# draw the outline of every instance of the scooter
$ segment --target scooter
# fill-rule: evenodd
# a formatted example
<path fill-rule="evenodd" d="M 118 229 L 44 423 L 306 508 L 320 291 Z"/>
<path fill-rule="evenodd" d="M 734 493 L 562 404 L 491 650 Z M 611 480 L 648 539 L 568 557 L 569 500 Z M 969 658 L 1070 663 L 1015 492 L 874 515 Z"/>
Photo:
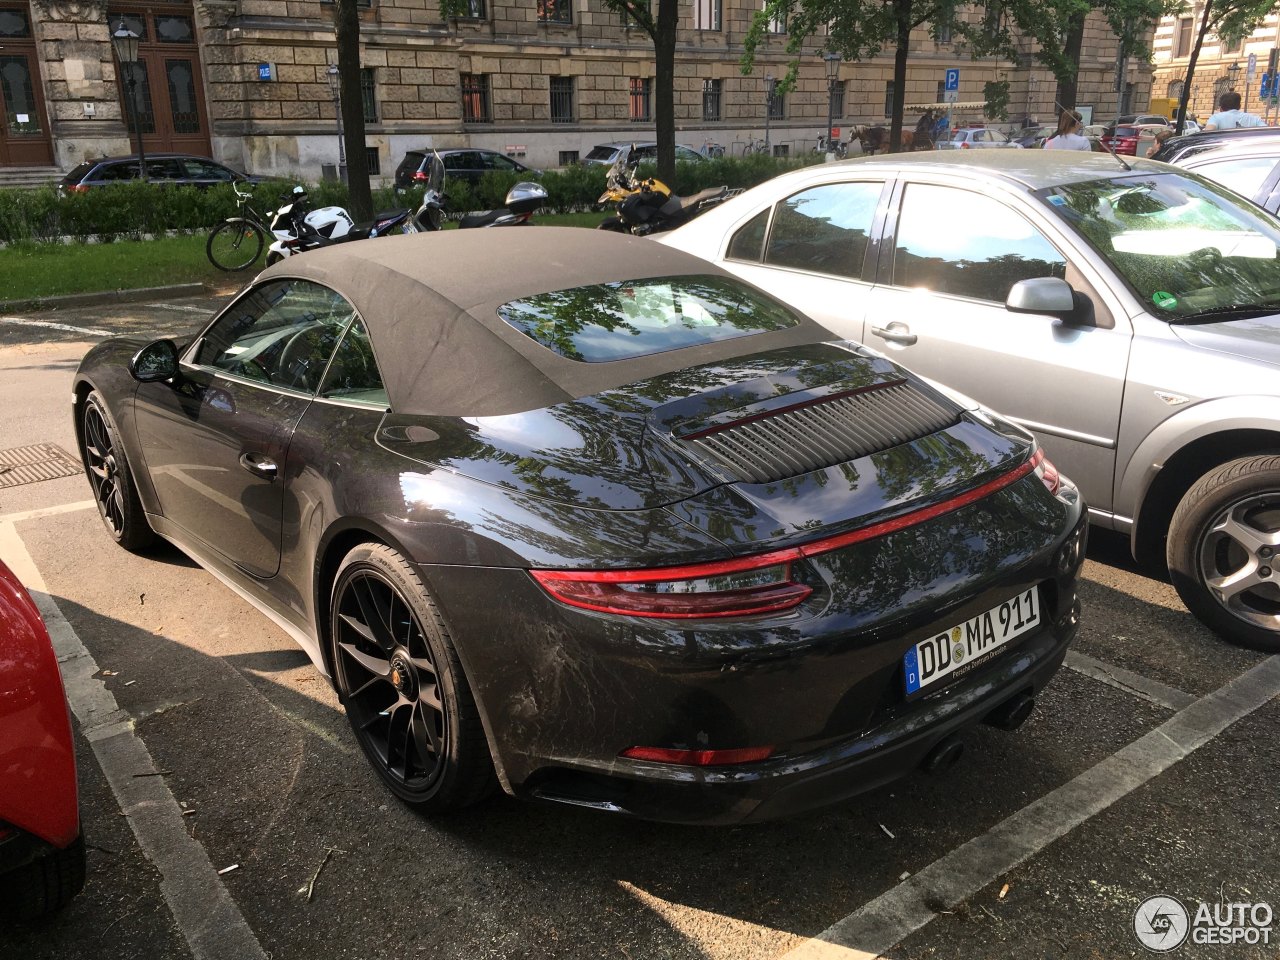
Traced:
<path fill-rule="evenodd" d="M 409 210 L 404 208 L 381 212 L 373 220 L 357 225 L 343 207 L 329 206 L 311 210 L 307 209 L 307 194 L 303 187 L 295 185 L 290 202 L 282 204 L 274 213 L 269 228 L 276 239 L 268 249 L 267 266 L 289 257 L 318 247 L 382 236 L 392 232 L 408 233 L 418 232 Z"/>
<path fill-rule="evenodd" d="M 492 210 L 476 211 L 465 214 L 459 223 L 459 229 L 520 225 L 529 223 L 535 211 L 549 198 L 546 189 L 538 183 L 523 180 L 513 185 L 505 197 L 505 207 Z M 428 232 L 442 230 L 447 204 L 447 197 L 444 191 L 445 167 L 438 153 L 433 152 L 423 201 L 414 217 L 414 222 L 418 230 Z"/>
<path fill-rule="evenodd" d="M 598 225 L 599 229 L 642 236 L 674 229 L 727 199 L 743 192 L 742 188 L 713 187 L 687 197 L 676 196 L 665 184 L 655 178 L 640 179 L 635 175 L 640 160 L 630 161 L 633 148 L 621 150 L 607 174 L 606 189 L 597 202 L 598 207 L 614 206 L 617 214 Z"/>

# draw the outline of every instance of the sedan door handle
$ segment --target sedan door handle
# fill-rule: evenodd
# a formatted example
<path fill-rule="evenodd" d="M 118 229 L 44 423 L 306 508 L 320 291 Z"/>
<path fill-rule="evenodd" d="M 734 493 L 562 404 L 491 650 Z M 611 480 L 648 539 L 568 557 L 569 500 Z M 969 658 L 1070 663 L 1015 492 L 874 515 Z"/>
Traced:
<path fill-rule="evenodd" d="M 905 345 L 914 345 L 917 341 L 917 335 L 911 334 L 907 325 L 900 322 L 892 322 L 886 327 L 872 327 L 872 333 L 888 341 Z"/>
<path fill-rule="evenodd" d="M 251 473 L 262 478 L 272 481 L 276 478 L 278 469 L 277 465 L 274 461 L 259 454 L 251 453 L 245 453 L 239 459 L 240 465 Z"/>

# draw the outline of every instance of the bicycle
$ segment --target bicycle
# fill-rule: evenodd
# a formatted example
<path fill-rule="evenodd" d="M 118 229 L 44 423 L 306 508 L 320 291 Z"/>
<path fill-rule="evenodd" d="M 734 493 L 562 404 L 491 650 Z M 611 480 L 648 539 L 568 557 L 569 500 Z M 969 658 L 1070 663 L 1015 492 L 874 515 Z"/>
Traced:
<path fill-rule="evenodd" d="M 246 269 L 257 261 L 263 250 L 269 230 L 263 225 L 266 220 L 251 204 L 252 193 L 244 192 L 233 181 L 232 186 L 237 198 L 237 216 L 230 217 L 214 228 L 209 235 L 206 247 L 207 257 L 215 267 L 226 272 L 234 272 Z"/>
<path fill-rule="evenodd" d="M 770 154 L 770 148 L 763 139 L 753 139 L 746 142 L 743 151 L 744 156 L 759 154 Z"/>
<path fill-rule="evenodd" d="M 813 152 L 819 154 L 832 153 L 838 159 L 845 159 L 847 155 L 847 149 L 846 144 L 837 138 L 833 138 L 829 146 L 827 139 L 824 135 L 819 134 L 817 138 L 817 142 Z"/>

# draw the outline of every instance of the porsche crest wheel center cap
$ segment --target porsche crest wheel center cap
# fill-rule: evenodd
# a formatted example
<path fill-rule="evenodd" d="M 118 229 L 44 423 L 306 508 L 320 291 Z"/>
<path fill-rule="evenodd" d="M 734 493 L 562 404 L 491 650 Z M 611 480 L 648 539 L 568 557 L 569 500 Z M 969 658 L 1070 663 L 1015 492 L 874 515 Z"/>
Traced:
<path fill-rule="evenodd" d="M 401 695 L 408 699 L 415 699 L 417 691 L 416 676 L 406 657 L 398 653 L 392 658 L 389 678 L 390 682 Z"/>

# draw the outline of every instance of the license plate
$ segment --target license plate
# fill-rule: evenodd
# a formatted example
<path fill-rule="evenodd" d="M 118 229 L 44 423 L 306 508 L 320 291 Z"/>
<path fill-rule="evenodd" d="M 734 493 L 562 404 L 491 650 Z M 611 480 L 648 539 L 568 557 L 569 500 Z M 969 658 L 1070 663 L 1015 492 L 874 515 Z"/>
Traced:
<path fill-rule="evenodd" d="M 997 649 L 1040 625 L 1041 615 L 1038 587 L 1033 587 L 986 611 L 914 645 L 904 656 L 906 691 L 909 695 L 989 656 Z"/>

